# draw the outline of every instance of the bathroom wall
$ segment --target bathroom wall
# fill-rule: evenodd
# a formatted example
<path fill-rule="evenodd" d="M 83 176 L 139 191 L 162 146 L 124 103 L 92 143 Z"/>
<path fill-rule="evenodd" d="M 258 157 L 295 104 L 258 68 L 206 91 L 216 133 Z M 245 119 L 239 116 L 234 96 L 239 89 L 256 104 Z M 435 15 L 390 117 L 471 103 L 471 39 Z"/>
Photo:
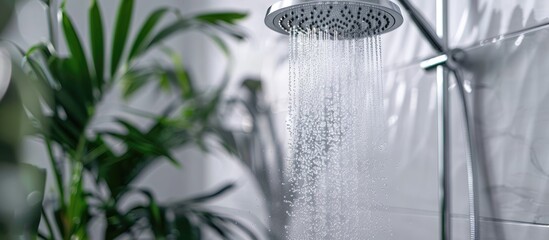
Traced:
<path fill-rule="evenodd" d="M 546 170 L 548 160 L 546 138 L 547 114 L 544 110 L 548 87 L 544 76 L 548 75 L 546 55 L 549 50 L 546 42 L 549 38 L 548 28 L 505 36 L 500 35 L 519 32 L 548 21 L 549 7 L 546 1 L 450 1 L 450 41 L 453 47 L 464 48 L 468 54 L 465 66 L 465 77 L 469 98 L 473 106 L 472 113 L 475 119 L 475 128 L 479 138 L 481 187 L 480 191 L 481 239 L 546 239 L 549 235 L 547 217 L 547 207 L 549 203 L 548 180 Z M 392 205 L 396 207 L 393 213 L 398 216 L 407 215 L 395 225 L 397 229 L 407 224 L 417 231 L 397 230 L 395 234 L 421 232 L 416 239 L 436 239 L 435 233 L 424 229 L 436 229 L 437 199 L 436 117 L 435 76 L 418 68 L 416 61 L 409 61 L 403 68 L 387 67 L 387 86 L 388 116 L 395 160 L 399 161 L 398 169 L 392 179 L 395 192 Z M 467 215 L 468 211 L 466 165 L 467 150 L 464 132 L 463 111 L 460 106 L 456 86 L 450 85 L 452 114 L 451 147 L 453 213 L 455 217 L 454 232 L 455 239 L 468 239 Z M 409 45 L 396 33 L 387 37 L 385 49 Z M 420 9 L 433 5 L 435 1 L 414 1 Z M 389 62 L 393 56 L 387 51 Z M 425 12 L 432 17 L 434 12 Z"/>

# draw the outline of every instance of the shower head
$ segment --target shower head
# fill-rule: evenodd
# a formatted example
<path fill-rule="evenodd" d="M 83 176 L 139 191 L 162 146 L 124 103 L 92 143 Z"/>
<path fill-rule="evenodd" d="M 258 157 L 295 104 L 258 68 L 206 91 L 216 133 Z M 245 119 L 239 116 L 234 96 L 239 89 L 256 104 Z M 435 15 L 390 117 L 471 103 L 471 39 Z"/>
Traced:
<path fill-rule="evenodd" d="M 400 26 L 403 22 L 403 18 L 399 7 L 395 4 L 388 0 L 283 0 L 274 4 L 268 9 L 265 22 L 268 27 L 277 32 L 284 34 L 288 34 L 292 31 L 296 31 L 299 33 L 326 33 L 333 38 L 342 39 L 354 39 L 377 35 L 392 31 Z"/>

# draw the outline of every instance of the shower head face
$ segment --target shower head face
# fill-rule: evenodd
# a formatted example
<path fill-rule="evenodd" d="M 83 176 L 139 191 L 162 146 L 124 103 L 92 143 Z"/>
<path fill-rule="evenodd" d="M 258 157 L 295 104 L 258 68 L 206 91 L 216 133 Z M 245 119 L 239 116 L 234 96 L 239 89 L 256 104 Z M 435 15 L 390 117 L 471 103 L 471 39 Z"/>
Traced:
<path fill-rule="evenodd" d="M 395 4 L 388 0 L 283 0 L 272 5 L 268 10 L 265 20 L 266 25 L 274 31 L 284 34 L 288 34 L 293 31 L 300 33 L 327 33 L 331 38 L 340 39 L 355 39 L 378 35 L 389 32 L 399 27 L 403 22 L 403 18 L 399 7 Z"/>

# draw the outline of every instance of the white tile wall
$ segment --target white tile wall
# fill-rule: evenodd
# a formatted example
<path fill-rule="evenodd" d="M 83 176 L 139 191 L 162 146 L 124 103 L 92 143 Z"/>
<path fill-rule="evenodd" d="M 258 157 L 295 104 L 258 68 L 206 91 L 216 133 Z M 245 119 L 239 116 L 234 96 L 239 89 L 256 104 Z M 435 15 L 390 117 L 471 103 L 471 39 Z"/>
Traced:
<path fill-rule="evenodd" d="M 545 22 L 549 21 L 549 2 L 542 0 L 477 0 L 455 1 L 450 0 L 450 19 L 452 43 L 457 46 L 466 46 L 470 44 L 503 34 L 516 31 Z"/>

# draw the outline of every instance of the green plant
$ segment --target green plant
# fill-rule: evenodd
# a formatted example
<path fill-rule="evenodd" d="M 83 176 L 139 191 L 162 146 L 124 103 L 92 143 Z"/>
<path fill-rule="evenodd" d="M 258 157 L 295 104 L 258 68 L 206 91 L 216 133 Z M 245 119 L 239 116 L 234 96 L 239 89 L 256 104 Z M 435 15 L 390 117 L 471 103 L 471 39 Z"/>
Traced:
<path fill-rule="evenodd" d="M 69 54 L 65 56 L 57 52 L 55 39 L 32 46 L 27 51 L 20 50 L 24 57 L 24 69 L 28 70 L 34 84 L 32 97 L 22 97 L 27 114 L 35 127 L 33 135 L 42 138 L 47 148 L 56 186 L 57 204 L 44 206 L 43 217 L 47 232 L 39 235 L 44 239 L 89 239 L 89 223 L 96 218 L 104 219 L 107 225 L 104 234 L 104 239 L 113 239 L 124 236 L 134 237 L 144 231 L 149 231 L 158 239 L 201 239 L 201 228 L 209 228 L 225 239 L 230 239 L 236 229 L 255 240 L 255 234 L 232 217 L 214 212 L 200 205 L 228 191 L 235 186 L 231 184 L 209 194 L 173 203 L 159 203 L 151 192 L 133 187 L 131 183 L 149 167 L 163 158 L 178 166 L 178 161 L 171 155 L 171 151 L 187 144 L 195 144 L 203 149 L 209 150 L 205 138 L 215 136 L 228 152 L 234 153 L 236 148 L 233 134 L 224 128 L 216 114 L 221 102 L 225 83 L 212 93 L 205 93 L 196 89 L 190 76 L 177 55 L 171 53 L 172 65 L 167 67 L 156 64 L 136 64 L 146 53 L 160 46 L 163 41 L 182 31 L 195 30 L 204 32 L 228 55 L 229 51 L 220 33 L 241 41 L 244 37 L 235 24 L 247 15 L 235 12 L 209 13 L 182 17 L 178 12 L 165 8 L 153 11 L 140 27 L 133 41 L 129 41 L 134 4 L 134 0 L 121 0 L 114 25 L 111 52 L 106 50 L 104 24 L 99 0 L 91 0 L 89 11 L 90 46 L 85 46 L 63 2 L 59 10 L 59 22 Z M 120 118 L 114 121 L 123 131 L 96 130 L 90 127 L 91 120 L 99 113 L 96 108 L 117 83 L 123 85 L 124 96 L 129 98 L 148 83 L 155 81 L 161 89 L 170 89 L 169 93 L 177 92 L 178 100 L 159 115 L 139 112 L 134 114 L 149 117 L 154 123 L 144 130 L 128 120 Z M 144 197 L 148 203 L 122 208 L 123 200 L 136 195 Z M 114 139 L 119 146 L 126 146 L 120 151 L 112 149 L 108 139 Z M 49 12 L 50 0 L 42 0 Z M 55 23 L 50 19 L 50 32 Z M 167 20 L 170 13 L 176 18 Z M 90 176 L 94 181 L 83 181 Z M 105 65 L 110 58 L 110 68 Z M 160 24 L 166 19 L 168 24 Z M 106 193 L 97 189 L 107 189 Z"/>

